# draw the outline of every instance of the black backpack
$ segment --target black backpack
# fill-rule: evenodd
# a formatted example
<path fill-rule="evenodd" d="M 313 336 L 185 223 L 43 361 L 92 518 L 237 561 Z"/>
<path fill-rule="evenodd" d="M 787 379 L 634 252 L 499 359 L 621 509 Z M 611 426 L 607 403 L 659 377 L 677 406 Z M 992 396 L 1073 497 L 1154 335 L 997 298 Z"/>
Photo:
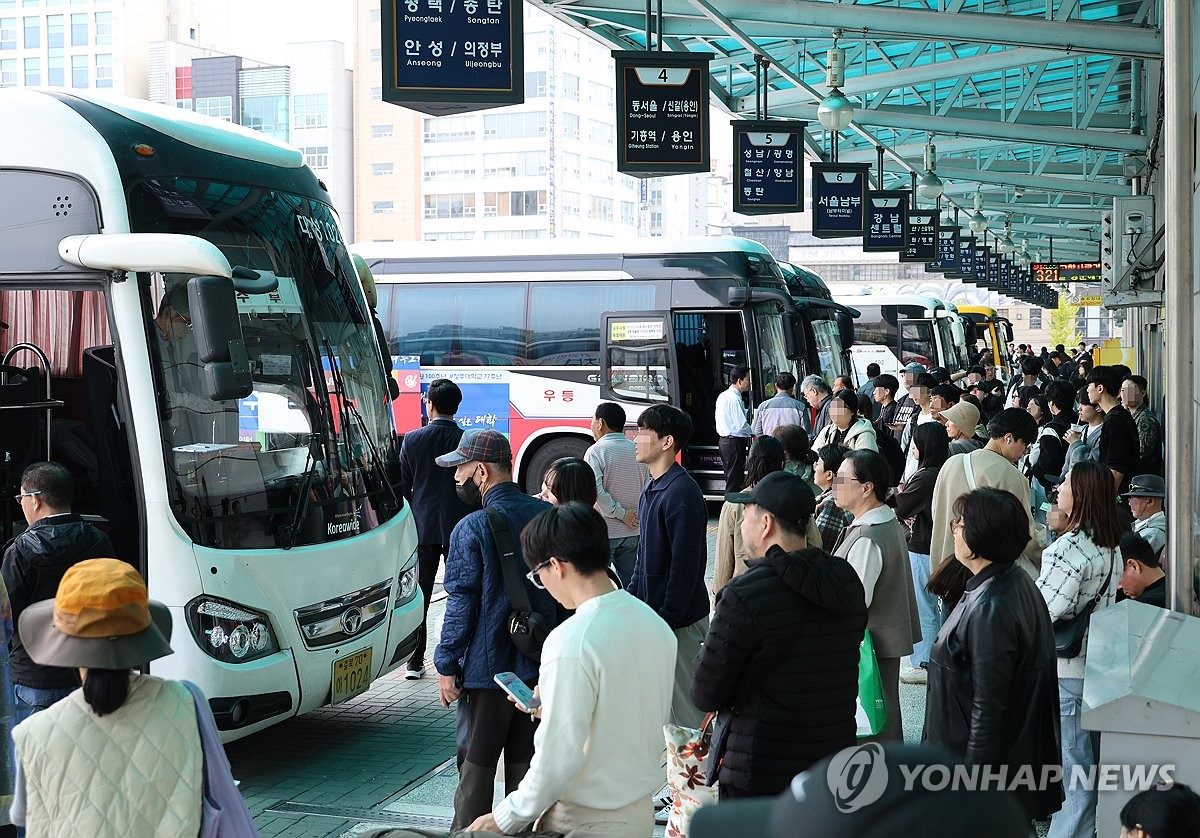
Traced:
<path fill-rule="evenodd" d="M 507 595 L 512 610 L 507 619 L 507 628 L 513 644 L 522 654 L 536 662 L 540 662 L 543 643 L 554 626 L 546 617 L 532 607 L 528 592 L 524 568 L 518 545 L 506 518 L 495 508 L 485 507 L 489 527 L 498 551 L 502 573 Z"/>
<path fill-rule="evenodd" d="M 887 461 L 892 473 L 890 487 L 898 485 L 906 467 L 906 458 L 899 442 L 888 428 L 880 429 L 876 427 L 876 439 L 879 452 Z"/>

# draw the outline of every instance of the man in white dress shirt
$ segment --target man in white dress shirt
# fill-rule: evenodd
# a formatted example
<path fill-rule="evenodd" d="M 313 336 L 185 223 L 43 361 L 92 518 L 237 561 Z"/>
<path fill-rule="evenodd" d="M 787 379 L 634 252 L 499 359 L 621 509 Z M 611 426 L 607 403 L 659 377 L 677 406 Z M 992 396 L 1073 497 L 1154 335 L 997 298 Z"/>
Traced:
<path fill-rule="evenodd" d="M 530 768 L 516 790 L 468 828 L 510 835 L 531 827 L 576 836 L 650 836 L 654 828 L 651 795 L 661 785 L 662 728 L 667 719 L 674 685 L 676 635 L 648 605 L 613 585 L 607 574 L 609 543 L 606 525 L 597 510 L 576 502 L 544 511 L 521 531 L 522 555 L 531 569 L 529 577 L 575 615 L 549 633 L 543 647 L 537 695 L 542 703 L 533 712 L 542 719 L 535 734 L 535 751 Z"/>
<path fill-rule="evenodd" d="M 743 397 L 751 388 L 751 374 L 748 366 L 738 365 L 730 371 L 730 387 L 719 395 L 716 402 L 715 421 L 726 486 L 725 493 L 734 493 L 742 490 L 745 480 L 745 462 L 752 434 Z"/>

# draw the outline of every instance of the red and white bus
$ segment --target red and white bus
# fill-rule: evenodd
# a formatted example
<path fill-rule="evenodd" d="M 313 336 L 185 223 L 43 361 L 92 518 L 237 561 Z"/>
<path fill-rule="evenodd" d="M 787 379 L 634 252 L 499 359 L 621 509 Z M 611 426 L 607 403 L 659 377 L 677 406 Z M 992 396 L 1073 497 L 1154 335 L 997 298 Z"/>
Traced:
<path fill-rule="evenodd" d="M 682 460 L 709 497 L 722 497 L 724 486 L 715 427 L 715 402 L 735 364 L 748 364 L 752 371 L 751 404 L 772 396 L 777 373 L 836 375 L 847 371 L 843 346 L 827 346 L 837 326 L 814 332 L 813 322 L 835 317 L 834 309 L 816 306 L 808 313 L 790 296 L 779 266 L 763 245 L 736 237 L 653 239 L 616 243 L 604 240 L 364 244 L 354 247 L 375 274 L 379 312 L 402 392 L 393 404 L 398 430 L 418 428 L 423 420 L 420 389 L 436 378 L 449 377 L 463 388 L 464 400 L 457 418 L 462 427 L 491 426 L 509 435 L 515 455 L 515 478 L 528 490 L 536 491 L 548 466 L 558 457 L 579 456 L 592 442 L 588 426 L 599 401 L 621 402 L 632 425 L 643 408 L 656 403 L 673 403 L 691 414 L 695 435 Z"/>

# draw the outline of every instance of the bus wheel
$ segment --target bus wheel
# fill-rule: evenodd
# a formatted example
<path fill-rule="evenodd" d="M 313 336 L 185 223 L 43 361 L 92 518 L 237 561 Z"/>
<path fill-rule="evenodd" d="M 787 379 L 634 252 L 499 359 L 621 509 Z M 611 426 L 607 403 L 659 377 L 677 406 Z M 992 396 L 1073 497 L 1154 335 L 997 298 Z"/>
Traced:
<path fill-rule="evenodd" d="M 524 490 L 531 495 L 540 492 L 544 476 L 552 463 L 560 458 L 569 457 L 582 458 L 584 453 L 590 446 L 590 442 L 576 437 L 561 437 L 548 442 L 536 451 L 530 459 L 525 475 Z"/>

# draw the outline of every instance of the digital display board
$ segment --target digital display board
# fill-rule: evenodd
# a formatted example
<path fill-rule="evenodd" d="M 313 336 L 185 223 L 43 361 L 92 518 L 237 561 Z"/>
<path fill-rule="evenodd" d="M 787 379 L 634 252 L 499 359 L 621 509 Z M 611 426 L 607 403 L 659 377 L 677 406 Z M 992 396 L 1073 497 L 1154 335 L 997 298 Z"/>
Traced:
<path fill-rule="evenodd" d="M 1098 262 L 1036 262 L 1031 265 L 1031 273 L 1035 282 L 1042 283 L 1101 283 L 1102 265 Z"/>

